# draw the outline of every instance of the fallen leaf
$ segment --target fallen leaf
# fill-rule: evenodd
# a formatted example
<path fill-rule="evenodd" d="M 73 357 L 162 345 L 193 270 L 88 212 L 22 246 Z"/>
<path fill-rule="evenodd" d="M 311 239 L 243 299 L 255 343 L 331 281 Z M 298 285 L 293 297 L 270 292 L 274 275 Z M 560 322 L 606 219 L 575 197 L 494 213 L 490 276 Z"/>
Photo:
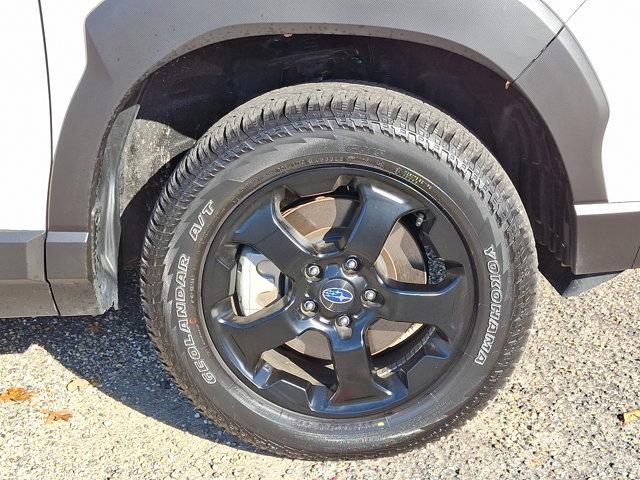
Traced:
<path fill-rule="evenodd" d="M 21 401 L 26 401 L 32 398 L 34 392 L 21 387 L 12 387 L 0 393 L 0 402 L 5 402 L 12 401 L 16 402 Z"/>
<path fill-rule="evenodd" d="M 88 380 L 77 378 L 75 378 L 68 383 L 66 387 L 68 391 L 72 391 L 79 390 L 92 386 L 92 385 Z"/>
<path fill-rule="evenodd" d="M 63 421 L 68 422 L 72 415 L 70 412 L 64 411 L 57 411 L 45 409 L 41 409 L 42 413 L 48 414 L 45 420 L 45 424 L 51 424 L 57 421 Z"/>
<path fill-rule="evenodd" d="M 639 409 L 631 411 L 618 415 L 619 420 L 621 420 L 624 424 L 633 422 L 634 421 L 640 420 L 640 409 Z"/>
<path fill-rule="evenodd" d="M 96 323 L 94 323 L 90 325 L 86 328 L 89 330 L 93 333 L 100 333 L 103 329 L 103 328 L 100 324 Z"/>

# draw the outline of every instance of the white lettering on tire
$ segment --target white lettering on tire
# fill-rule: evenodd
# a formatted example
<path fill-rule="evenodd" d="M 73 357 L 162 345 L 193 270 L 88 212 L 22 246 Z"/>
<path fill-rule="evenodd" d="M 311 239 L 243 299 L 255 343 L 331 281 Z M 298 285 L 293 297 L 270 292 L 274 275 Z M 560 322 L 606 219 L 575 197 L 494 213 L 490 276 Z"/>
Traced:
<path fill-rule="evenodd" d="M 190 324 L 197 322 L 197 318 L 189 319 L 187 314 L 186 295 L 186 285 L 187 275 L 190 257 L 184 254 L 180 254 L 178 262 L 177 272 L 175 277 L 176 285 L 174 292 L 174 299 L 175 311 L 178 322 L 179 329 L 184 335 L 184 344 L 187 349 L 187 353 L 196 368 L 206 383 L 211 384 L 216 383 L 216 378 L 207 366 L 195 344 L 190 328 Z"/>
<path fill-rule="evenodd" d="M 487 258 L 487 267 L 490 283 L 490 307 L 487 327 L 483 341 L 475 359 L 475 364 L 484 365 L 495 341 L 495 335 L 499 327 L 503 295 L 501 281 L 501 269 L 497 257 L 494 246 L 492 245 L 483 251 Z"/>
<path fill-rule="evenodd" d="M 191 227 L 189 232 L 192 239 L 196 241 L 198 236 L 200 232 L 203 228 L 205 224 L 205 216 L 211 216 L 214 211 L 213 201 L 209 199 L 209 201 L 201 211 L 198 215 L 197 222 L 194 222 Z"/>

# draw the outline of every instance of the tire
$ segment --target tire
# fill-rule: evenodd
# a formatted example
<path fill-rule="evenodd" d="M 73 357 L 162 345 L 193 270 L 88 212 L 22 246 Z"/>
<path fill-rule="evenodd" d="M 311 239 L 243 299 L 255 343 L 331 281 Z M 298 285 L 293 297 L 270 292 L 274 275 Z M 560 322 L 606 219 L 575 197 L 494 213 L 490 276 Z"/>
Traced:
<path fill-rule="evenodd" d="M 178 166 L 157 203 L 146 233 L 141 270 L 143 303 L 149 333 L 177 385 L 202 413 L 233 435 L 264 450 L 286 456 L 311 459 L 359 458 L 394 454 L 419 445 L 457 427 L 490 400 L 514 368 L 523 348 L 531 325 L 536 294 L 537 262 L 531 228 L 516 190 L 494 157 L 469 131 L 442 112 L 411 96 L 378 87 L 343 83 L 319 83 L 283 88 L 251 100 L 217 122 L 198 142 Z M 257 195 L 293 183 L 300 189 L 328 190 L 322 183 L 328 178 L 349 193 L 353 185 L 386 185 L 421 201 L 428 218 L 415 211 L 401 218 L 403 227 L 436 246 L 439 233 L 423 235 L 423 222 L 435 221 L 439 229 L 457 237 L 440 243 L 437 257 L 424 260 L 425 270 L 440 261 L 439 248 L 458 252 L 459 260 L 442 261 L 447 275 L 459 290 L 446 301 L 443 288 L 437 287 L 436 301 L 423 311 L 438 325 L 419 328 L 414 336 L 370 360 L 392 365 L 388 379 L 377 370 L 351 377 L 333 345 L 335 335 L 330 310 L 294 312 L 297 321 L 325 330 L 334 363 L 335 384 L 317 386 L 325 403 L 315 403 L 310 386 L 300 398 L 300 388 L 290 388 L 281 373 L 262 384 L 255 378 L 274 372 L 262 356 L 249 362 L 251 346 L 280 329 L 254 330 L 250 337 L 239 336 L 242 325 L 229 325 L 217 303 L 209 303 L 210 292 L 228 288 L 212 271 L 238 269 L 225 263 L 239 254 L 226 252 L 228 238 L 261 229 Z M 415 315 L 408 302 L 393 302 L 392 289 L 380 279 L 382 314 Z M 348 279 L 355 274 L 319 254 L 325 270 Z M 369 373 L 385 393 L 366 395 L 358 390 Z M 369 235 L 376 235 L 375 215 L 349 225 L 354 239 L 357 223 Z M 295 296 L 300 284 L 316 289 L 312 280 L 301 277 L 279 294 Z M 331 292 L 348 297 L 349 307 L 355 309 L 358 284 L 354 279 L 352 292 L 343 293 L 348 286 Z M 360 215 L 366 210 L 361 187 L 355 187 Z M 356 313 L 348 335 L 357 336 L 360 314 Z M 266 246 L 285 262 L 296 252 L 282 256 L 273 245 Z M 358 312 L 374 307 L 362 300 Z M 356 243 L 334 243 L 346 249 Z M 387 221 L 387 206 L 379 214 Z M 261 319 L 248 326 L 267 324 Z M 239 221 L 236 231 L 227 227 Z M 441 320 L 451 313 L 452 321 Z"/>

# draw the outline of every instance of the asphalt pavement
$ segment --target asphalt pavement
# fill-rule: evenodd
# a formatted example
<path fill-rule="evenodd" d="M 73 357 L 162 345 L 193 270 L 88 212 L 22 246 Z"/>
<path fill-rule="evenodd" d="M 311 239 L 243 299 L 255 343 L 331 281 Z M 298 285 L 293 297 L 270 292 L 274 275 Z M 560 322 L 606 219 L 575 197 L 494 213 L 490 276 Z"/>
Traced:
<path fill-rule="evenodd" d="M 538 314 L 526 353 L 510 381 L 490 405 L 453 434 L 400 456 L 364 461 L 312 462 L 286 459 L 264 454 L 228 435 L 200 415 L 171 383 L 157 358 L 135 301 L 126 309 L 97 317 L 0 319 L 0 391 L 19 386 L 34 394 L 29 400 L 0 402 L 0 479 L 196 479 L 205 478 L 337 480 L 358 479 L 408 480 L 413 479 L 636 479 L 640 478 L 640 420 L 623 423 L 618 415 L 640 409 L 640 270 L 626 273 L 578 298 L 563 299 L 541 278 Z"/>

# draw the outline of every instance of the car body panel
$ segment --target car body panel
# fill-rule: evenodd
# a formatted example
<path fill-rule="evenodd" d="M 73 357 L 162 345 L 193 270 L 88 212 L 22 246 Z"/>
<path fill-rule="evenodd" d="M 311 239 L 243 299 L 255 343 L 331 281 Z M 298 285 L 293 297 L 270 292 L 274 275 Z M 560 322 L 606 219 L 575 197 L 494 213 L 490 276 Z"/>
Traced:
<path fill-rule="evenodd" d="M 49 106 L 46 61 L 39 9 L 37 0 L 27 0 L 14 4 L 10 15 L 0 15 L 0 39 L 2 50 L 3 73 L 0 77 L 0 96 L 3 113 L 0 142 L 3 159 L 0 181 L 0 230 L 19 230 L 42 231 L 46 230 L 46 207 L 51 158 Z M 11 45 L 19 45 L 21 48 L 7 48 Z"/>
<path fill-rule="evenodd" d="M 98 6 L 100 2 L 95 0 L 41 0 L 44 29 L 46 38 L 51 90 L 52 134 L 54 153 L 57 146 L 61 128 L 72 98 L 87 64 L 87 48 L 85 40 L 85 22 L 91 11 Z"/>
<path fill-rule="evenodd" d="M 567 22 L 571 17 L 585 2 L 585 0 L 544 0 L 547 5 L 551 8 L 562 22 Z M 595 1 L 593 0 L 586 0 L 589 1 Z"/>
<path fill-rule="evenodd" d="M 549 100 L 537 106 L 557 143 L 570 179 L 575 203 L 574 236 L 576 240 L 570 251 L 570 264 L 574 273 L 581 274 L 619 270 L 633 267 L 640 242 L 640 192 L 635 181 L 640 175 L 640 164 L 634 143 L 627 139 L 638 123 L 635 116 L 640 108 L 638 96 L 630 93 L 628 80 L 620 76 L 621 69 L 629 60 L 626 48 L 616 47 L 638 44 L 638 33 L 634 26 L 640 16 L 640 7 L 632 2 L 618 2 L 612 4 L 603 0 L 588 0 L 570 17 L 566 26 L 516 82 L 525 89 Z M 585 101 L 577 91 L 590 92 L 594 101 Z M 601 178 L 602 182 L 594 182 L 594 178 Z M 564 51 L 574 52 L 568 56 Z"/>
<path fill-rule="evenodd" d="M 638 114 L 640 110 L 640 97 L 635 90 L 635 83 L 633 77 L 629 78 L 629 63 L 636 63 L 637 54 L 632 50 L 639 44 L 638 23 L 640 16 L 640 3 L 629 0 L 610 2 L 603 0 L 589 0 L 568 22 L 567 27 L 585 52 L 599 79 L 605 92 L 609 108 L 609 115 L 602 146 L 602 161 L 608 202 L 640 202 L 640 190 L 636 182 L 629 179 L 640 179 L 640 152 L 632 139 L 640 125 Z"/>
<path fill-rule="evenodd" d="M 596 49 L 591 64 L 566 24 L 590 45 L 598 42 L 587 39 L 589 32 L 600 28 L 603 0 L 488 0 L 484 2 L 462 2 L 451 0 L 419 0 L 386 1 L 347 0 L 337 3 L 322 0 L 234 1 L 193 0 L 187 4 L 183 2 L 66 0 L 42 0 L 42 15 L 49 58 L 51 124 L 46 145 L 53 144 L 54 152 L 48 202 L 40 181 L 31 203 L 40 213 L 14 224 L 24 230 L 44 233 L 46 213 L 47 236 L 27 236 L 31 245 L 46 242 L 41 261 L 46 257 L 47 276 L 62 314 L 98 313 L 117 303 L 117 244 L 119 240 L 118 193 L 115 182 L 124 141 L 137 110 L 126 106 L 132 95 L 149 74 L 170 61 L 197 48 L 226 40 L 260 35 L 337 34 L 382 37 L 438 47 L 470 58 L 495 72 L 524 93 L 544 119 L 562 155 L 575 205 L 575 231 L 586 232 L 571 248 L 569 263 L 575 273 L 583 274 L 630 267 L 636 257 L 638 237 L 613 250 L 597 234 L 601 217 L 579 206 L 607 207 L 611 201 L 639 199 L 618 171 L 628 167 L 629 155 L 620 156 L 606 145 L 619 145 L 620 131 L 611 134 L 613 141 L 605 144 L 606 161 L 601 154 L 610 106 L 592 66 L 594 62 L 611 69 L 615 62 L 603 62 L 603 49 Z M 626 210 L 615 216 L 619 222 L 635 226 L 640 212 Z M 47 177 L 50 153 L 38 153 L 38 174 Z M 599 72 L 607 84 L 614 87 L 608 99 L 619 98 L 620 83 Z M 21 8 L 40 29 L 39 16 L 21 3 Z M 614 21 L 606 26 L 606 34 L 629 42 L 628 36 L 616 36 Z M 41 57 L 38 79 L 46 78 L 46 65 Z M 46 116 L 39 107 L 38 119 L 50 120 L 45 90 Z M 610 125 L 622 125 L 620 118 L 617 110 Z M 634 230 L 620 228 L 628 235 L 636 235 Z M 20 129 L 15 135 L 27 135 Z M 601 261 L 593 256 L 604 254 Z"/>
<path fill-rule="evenodd" d="M 149 73 L 178 56 L 205 45 L 229 39 L 266 34 L 291 33 L 357 34 L 399 38 L 442 47 L 465 54 L 510 78 L 515 78 L 563 26 L 556 16 L 540 1 L 490 0 L 472 7 L 465 3 L 445 0 L 391 2 L 351 0 L 329 5 L 318 1 L 226 1 L 193 0 L 187 9 L 182 2 L 164 2 L 161 6 L 149 0 L 130 2 L 108 0 L 101 3 L 87 18 L 86 31 L 88 66 L 71 102 L 63 126 L 54 125 L 54 131 L 60 130 L 55 151 L 54 186 L 71 162 L 76 162 L 83 180 L 94 172 L 99 149 L 109 125 L 127 93 Z M 83 204 L 92 185 L 84 182 L 66 191 L 51 189 L 50 228 L 63 231 L 87 226 L 87 205 Z M 45 8 L 45 30 L 48 23 L 47 12 L 51 8 L 65 9 L 64 2 L 45 0 L 52 5 Z M 48 43 L 54 51 L 56 43 L 66 43 L 66 35 L 57 40 L 48 34 Z M 68 209 L 55 207 L 62 200 L 58 195 L 66 197 Z M 52 80 L 56 77 L 56 65 L 51 64 Z M 473 16 L 474 22 L 465 21 Z"/>
<path fill-rule="evenodd" d="M 94 231 L 96 212 L 105 213 L 94 200 L 100 195 L 96 183 L 100 176 L 100 165 L 111 126 L 123 107 L 128 94 L 158 67 L 179 56 L 202 46 L 230 39 L 269 34 L 302 34 L 307 33 L 363 35 L 402 39 L 444 48 L 467 56 L 498 72 L 506 79 L 516 77 L 557 33 L 563 24 L 542 1 L 491 0 L 473 5 L 449 0 L 405 0 L 401 2 L 349 0 L 337 4 L 320 1 L 223 1 L 193 0 L 186 6 L 181 2 L 155 2 L 148 0 L 133 2 L 106 0 L 93 9 L 86 21 L 87 66 L 73 96 L 61 126 L 54 125 L 54 131 L 61 130 L 56 144 L 49 202 L 49 219 L 50 239 L 46 246 L 47 258 L 66 269 L 50 268 L 49 277 L 60 311 L 69 314 L 98 312 L 115 302 L 115 298 L 105 298 L 103 290 L 111 291 L 101 280 L 106 270 L 100 259 L 105 258 Z M 54 32 L 48 25 L 49 11 L 70 8 L 68 1 L 45 0 L 44 19 L 46 32 Z M 59 34 L 47 33 L 47 41 L 52 50 L 62 49 L 68 40 L 66 31 Z M 90 306 L 82 300 L 93 287 L 96 299 Z M 65 77 L 65 72 L 57 73 L 58 65 L 51 65 L 52 79 Z M 81 2 L 82 8 L 89 9 L 92 3 Z M 54 113 L 54 122 L 59 122 L 62 115 Z"/>
<path fill-rule="evenodd" d="M 3 69 L 0 78 L 0 103 L 3 113 L 0 123 L 0 147 L 3 157 L 0 178 L 0 276 L 0 314 L 5 316 L 26 315 L 50 315 L 58 314 L 45 275 L 44 243 L 47 220 L 47 199 L 51 162 L 51 139 L 46 59 L 38 0 L 26 0 L 12 5 L 10 14 L 0 15 L 0 40 Z"/>

